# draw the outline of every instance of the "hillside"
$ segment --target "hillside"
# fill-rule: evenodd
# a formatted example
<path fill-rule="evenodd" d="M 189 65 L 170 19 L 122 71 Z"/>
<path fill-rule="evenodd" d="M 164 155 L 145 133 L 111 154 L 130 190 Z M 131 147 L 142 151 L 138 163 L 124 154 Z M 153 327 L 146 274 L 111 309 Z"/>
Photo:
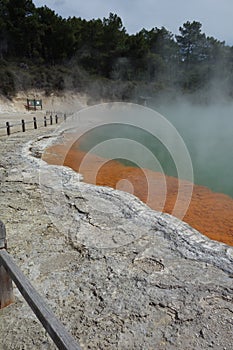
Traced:
<path fill-rule="evenodd" d="M 214 85 L 227 97 L 233 97 L 233 48 L 213 37 L 208 36 L 202 32 L 202 24 L 197 21 L 182 23 L 179 29 L 179 35 L 175 35 L 163 27 L 159 28 L 155 25 L 151 30 L 142 29 L 134 34 L 129 35 L 123 25 L 123 20 L 116 14 L 110 13 L 108 18 L 87 20 L 79 17 L 63 18 L 46 6 L 36 7 L 31 0 L 16 1 L 12 0 L 0 0 L 0 94 L 12 98 L 19 91 L 26 91 L 32 89 L 39 89 L 44 91 L 48 94 L 68 90 L 75 90 L 83 93 L 89 90 L 92 96 L 98 95 L 103 98 L 127 100 L 138 97 L 138 90 L 146 92 L 153 97 L 161 93 L 188 94 L 202 90 L 208 92 Z M 95 92 L 91 90 L 93 84 Z"/>

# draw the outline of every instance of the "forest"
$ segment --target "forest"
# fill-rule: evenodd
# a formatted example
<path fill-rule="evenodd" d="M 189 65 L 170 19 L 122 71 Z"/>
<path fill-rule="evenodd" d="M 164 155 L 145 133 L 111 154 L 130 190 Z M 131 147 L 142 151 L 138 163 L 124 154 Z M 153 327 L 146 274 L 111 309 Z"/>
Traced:
<path fill-rule="evenodd" d="M 129 35 L 123 25 L 122 19 L 116 14 L 110 13 L 108 18 L 87 20 L 75 17 L 63 18 L 46 6 L 36 7 L 31 0 L 0 0 L 0 93 L 10 98 L 19 90 L 42 89 L 48 93 L 72 89 L 83 92 L 87 89 L 94 94 L 98 90 L 103 97 L 130 100 L 139 90 L 148 96 L 164 92 L 190 94 L 199 91 L 207 91 L 218 85 L 219 89 L 229 98 L 233 98 L 233 47 L 229 46 L 213 37 L 206 36 L 202 31 L 202 24 L 196 21 L 184 23 L 179 29 L 179 35 L 174 35 L 165 28 L 154 27 L 149 30 L 142 28 L 139 32 Z"/>

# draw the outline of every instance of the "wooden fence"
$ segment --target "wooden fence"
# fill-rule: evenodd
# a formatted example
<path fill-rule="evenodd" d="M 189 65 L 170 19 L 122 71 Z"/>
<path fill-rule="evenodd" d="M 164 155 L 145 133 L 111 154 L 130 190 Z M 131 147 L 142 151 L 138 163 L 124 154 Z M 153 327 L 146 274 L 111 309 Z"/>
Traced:
<path fill-rule="evenodd" d="M 33 117 L 31 121 L 26 121 L 23 119 L 19 122 L 15 123 L 11 123 L 7 121 L 4 126 L 0 126 L 0 129 L 5 129 L 8 136 L 12 133 L 12 129 L 15 127 L 21 127 L 21 132 L 25 132 L 27 128 L 27 124 L 32 126 L 31 128 L 37 129 L 39 127 L 37 126 L 42 126 L 46 127 L 49 125 L 57 124 L 62 121 L 66 121 L 67 117 L 66 113 L 56 112 L 51 112 L 47 111 L 42 121 L 40 117 L 40 123 L 39 125 L 39 120 L 37 117 Z"/>
<path fill-rule="evenodd" d="M 49 308 L 46 303 L 40 295 L 34 288 L 28 279 L 23 274 L 7 251 L 6 240 L 6 232 L 4 224 L 0 220 L 0 308 L 7 306 L 14 302 L 12 280 L 13 280 L 20 292 L 52 339 L 58 348 L 62 350 L 79 350 L 81 349 L 72 336 L 67 331 L 62 323 L 58 320 L 54 314 Z"/>

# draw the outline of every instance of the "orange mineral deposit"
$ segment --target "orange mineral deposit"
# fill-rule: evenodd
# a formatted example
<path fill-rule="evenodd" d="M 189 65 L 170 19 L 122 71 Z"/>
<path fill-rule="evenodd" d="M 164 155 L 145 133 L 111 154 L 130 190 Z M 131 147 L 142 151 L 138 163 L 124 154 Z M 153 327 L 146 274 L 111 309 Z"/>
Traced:
<path fill-rule="evenodd" d="M 88 153 L 88 159 L 85 163 L 85 169 L 80 169 L 80 165 L 86 153 L 77 147 L 77 143 L 69 148 L 65 143 L 51 146 L 44 154 L 43 159 L 51 164 L 62 165 L 68 166 L 74 170 L 82 173 L 85 182 L 103 186 L 122 189 L 132 193 L 145 202 L 153 209 L 165 212 L 171 214 L 177 197 L 178 183 L 176 178 L 168 176 L 165 177 L 166 183 L 166 197 L 164 202 L 164 191 L 158 188 L 154 200 L 147 201 L 147 183 L 146 178 L 160 183 L 162 174 L 146 169 L 141 169 L 129 166 L 126 166 L 116 160 L 104 161 L 105 165 L 101 166 L 93 181 L 92 171 L 94 166 L 99 163 L 103 164 L 103 158 L 97 156 L 93 154 Z M 197 185 L 194 186 L 190 204 L 186 213 L 182 220 L 203 234 L 210 238 L 227 244 L 233 246 L 233 199 L 229 196 L 219 193 L 215 193 L 206 187 Z M 183 186 L 184 191 L 186 186 Z"/>

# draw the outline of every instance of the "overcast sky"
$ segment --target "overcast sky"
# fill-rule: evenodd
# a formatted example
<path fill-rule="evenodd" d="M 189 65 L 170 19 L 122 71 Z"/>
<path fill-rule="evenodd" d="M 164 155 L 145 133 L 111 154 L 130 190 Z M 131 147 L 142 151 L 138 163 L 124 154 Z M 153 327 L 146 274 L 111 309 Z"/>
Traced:
<path fill-rule="evenodd" d="M 195 20 L 202 23 L 202 32 L 209 36 L 212 36 L 222 41 L 225 40 L 228 45 L 233 45 L 233 0 L 46 0 L 34 0 L 33 2 L 37 7 L 46 5 L 57 13 L 63 17 L 75 16 L 87 19 L 108 17 L 110 12 L 118 14 L 121 18 L 128 33 L 132 34 L 137 32 L 143 28 L 150 29 L 154 27 L 164 27 L 173 33 L 177 34 L 180 26 L 187 21 L 191 21 Z"/>

